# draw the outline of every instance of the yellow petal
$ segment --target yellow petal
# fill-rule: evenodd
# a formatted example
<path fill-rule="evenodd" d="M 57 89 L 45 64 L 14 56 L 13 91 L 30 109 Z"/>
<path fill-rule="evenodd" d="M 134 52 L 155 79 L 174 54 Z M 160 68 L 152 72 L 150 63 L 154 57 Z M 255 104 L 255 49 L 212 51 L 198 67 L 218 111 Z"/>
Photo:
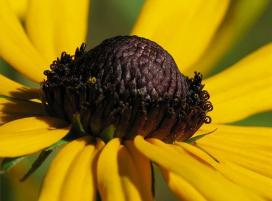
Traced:
<path fill-rule="evenodd" d="M 42 117 L 32 117 L 24 118 L 10 122 L 1 126 L 0 127 L 0 135 L 1 135 L 6 132 L 10 132 L 17 133 L 26 131 L 43 130 L 48 130 L 48 131 L 67 126 L 67 124 L 62 120 L 54 118 L 41 116 Z"/>
<path fill-rule="evenodd" d="M 182 154 L 185 150 L 187 152 L 197 160 L 198 160 L 205 164 L 214 168 L 217 164 L 218 162 L 216 158 L 212 158 L 212 156 L 204 152 L 200 149 L 196 147 L 186 143 L 182 142 L 176 142 L 175 145 L 178 145 L 179 148 L 176 148 L 176 150 L 181 152 Z M 181 147 L 182 149 L 182 150 L 180 149 Z"/>
<path fill-rule="evenodd" d="M 19 18 L 23 19 L 25 16 L 27 11 L 28 5 L 28 1 L 30 0 L 15 0 L 17 1 L 12 0 L 8 0 L 8 1 L 10 4 L 13 10 Z"/>
<path fill-rule="evenodd" d="M 31 99 L 38 98 L 40 97 L 40 93 L 39 89 L 29 88 L 18 83 L 12 80 L 11 80 L 4 76 L 0 74 L 0 84 L 1 82 L 0 89 L 0 95 L 8 96 L 17 98 L 22 99 Z"/>
<path fill-rule="evenodd" d="M 272 191 L 271 193 L 272 185 L 272 179 L 268 177 L 262 175 L 248 169 L 235 164 L 230 162 L 223 162 L 225 163 L 221 164 L 217 167 L 219 171 L 232 181 L 244 187 L 249 189 L 252 192 L 258 193 L 259 195 L 263 197 L 267 200 L 271 200 L 272 198 Z"/>
<path fill-rule="evenodd" d="M 210 114 L 214 122 L 219 123 L 233 122 L 239 120 L 256 113 L 264 111 L 271 110 L 272 106 L 271 97 L 272 99 L 272 88 L 271 84 L 272 80 L 272 43 L 263 47 L 250 55 L 233 66 L 218 74 L 206 80 L 206 88 L 210 94 L 214 109 Z"/>
<path fill-rule="evenodd" d="M 81 138 L 73 141 L 68 144 L 63 148 L 60 151 L 57 155 L 52 162 L 44 180 L 39 199 L 39 201 L 59 201 L 59 199 L 61 188 L 65 179 L 66 174 L 69 172 L 69 169 L 73 163 L 73 162 L 81 152 L 87 144 L 89 140 L 88 138 Z"/>
<path fill-rule="evenodd" d="M 228 125 L 212 124 L 208 124 L 210 125 L 206 125 L 202 126 L 196 134 L 197 135 L 210 132 L 211 131 L 215 131 L 208 135 L 206 136 L 202 139 L 197 142 L 205 142 L 207 141 L 213 143 L 213 142 L 221 144 L 219 143 L 223 141 L 224 141 L 224 144 L 230 144 L 232 147 L 235 143 L 235 147 L 239 146 L 240 147 L 251 149 L 256 149 L 265 151 L 271 149 L 272 135 L 271 136 L 272 129 L 269 127 L 256 127 L 234 126 Z"/>
<path fill-rule="evenodd" d="M 12 11 L 7 1 L 5 0 L 0 0 L 0 23 L 1 27 L 0 38 L 0 54 L 3 59 L 7 61 L 10 65 L 30 79 L 36 82 L 39 82 L 43 80 L 43 73 L 44 69 L 48 66 L 48 62 L 46 62 L 33 46 L 29 40 L 23 28 L 18 19 Z"/>
<path fill-rule="evenodd" d="M 206 199 L 202 196 L 200 192 L 199 192 L 191 185 L 185 180 L 177 175 L 173 173 L 161 168 L 161 171 L 164 178 L 167 184 L 173 193 L 177 196 L 179 200 L 190 201 L 206 201 Z"/>
<path fill-rule="evenodd" d="M 238 164 L 242 166 L 252 170 L 269 177 L 272 177 L 271 168 L 272 163 L 271 159 L 271 155 L 266 152 L 254 152 L 254 150 L 250 151 L 246 151 L 238 148 L 234 150 L 231 150 L 231 147 L 225 148 L 227 147 L 218 147 L 214 146 L 214 144 L 201 143 L 201 145 L 200 146 L 220 161 L 223 160 L 228 160 Z"/>
<path fill-rule="evenodd" d="M 198 191 L 208 200 L 233 200 L 233 194 L 236 200 L 262 200 L 262 199 L 249 191 L 243 189 L 237 185 L 232 183 L 212 168 L 204 163 L 196 159 L 186 152 L 185 150 L 183 154 L 172 147 L 176 145 L 169 145 L 165 144 L 158 140 L 152 140 L 152 144 L 144 140 L 141 136 L 137 136 L 134 142 L 136 147 L 140 152 L 163 168 L 185 179 L 189 183 Z M 207 183 L 210 186 L 207 189 Z M 228 193 L 226 193 L 226 189 L 228 189 Z"/>
<path fill-rule="evenodd" d="M 89 201 L 93 199 L 95 199 L 95 196 L 94 198 L 92 193 L 91 193 L 89 188 L 86 188 L 87 187 L 90 186 L 95 185 L 97 192 L 97 179 L 96 175 L 97 169 L 97 161 L 100 153 L 102 149 L 105 145 L 103 141 L 98 140 L 96 146 L 96 150 L 93 157 L 93 163 L 92 168 L 94 169 L 93 171 L 89 171 L 86 176 L 84 183 L 86 187 L 84 189 L 83 188 L 82 199 L 80 200 L 85 201 Z"/>
<path fill-rule="evenodd" d="M 57 55 L 64 51 L 74 55 L 76 48 L 80 46 L 85 41 L 87 32 L 88 22 L 89 0 L 58 0 L 54 2 L 54 9 L 56 9 L 55 28 L 55 39 L 57 51 Z"/>
<path fill-rule="evenodd" d="M 272 148 L 272 129 L 268 127 L 243 127 L 235 126 L 215 125 L 212 127 L 217 127 L 217 130 L 213 133 L 197 141 L 197 144 L 219 160 L 227 160 L 256 172 L 264 175 L 268 177 L 272 177 L 271 169 L 272 165 L 272 156 L 271 152 Z"/>
<path fill-rule="evenodd" d="M 142 189 L 139 191 L 143 192 L 142 194 L 143 198 L 142 199 L 146 201 L 151 200 L 153 200 L 152 190 L 153 186 L 152 181 L 152 174 L 151 163 L 148 158 L 147 158 L 136 149 L 134 145 L 133 147 L 133 141 L 128 140 L 124 142 L 124 143 L 130 154 L 135 166 L 137 170 L 137 175 L 140 181 L 141 181 L 141 185 L 139 187 Z"/>
<path fill-rule="evenodd" d="M 163 0 L 147 0 L 144 5 L 141 13 L 131 34 L 133 34 L 145 37 L 155 41 L 171 53 L 182 72 L 186 73 L 189 69 L 201 56 L 207 47 L 218 27 L 228 7 L 229 1 L 225 0 L 220 1 L 216 0 L 206 0 L 208 1 L 196 0 L 185 1 L 175 0 L 170 2 Z"/>
<path fill-rule="evenodd" d="M 0 125 L 7 122 L 20 118 L 31 116 L 37 116 L 46 115 L 43 107 L 42 104 L 35 102 L 17 99 L 13 99 L 9 98 L 10 99 L 1 98 L 0 96 Z"/>
<path fill-rule="evenodd" d="M 140 188 L 142 178 L 138 177 L 138 171 L 140 171 L 135 165 L 133 160 L 133 156 L 129 152 L 125 146 L 120 144 L 120 139 L 113 139 L 108 143 L 102 151 L 100 156 L 98 160 L 97 177 L 98 181 L 98 188 L 103 201 L 111 200 L 126 201 L 132 200 L 135 201 L 139 200 L 143 200 L 148 197 L 143 195 L 144 192 L 141 192 L 141 186 Z M 143 176 L 143 173 L 139 174 Z M 148 200 L 153 200 L 151 199 L 145 199 Z"/>
<path fill-rule="evenodd" d="M 62 126 L 66 125 L 61 121 L 53 118 L 45 117 L 28 117 L 30 118 L 19 119 L 5 124 L 0 127 L 0 157 L 14 157 L 33 153 L 41 150 L 53 144 L 65 136 L 69 132 L 68 128 L 56 128 L 56 126 Z"/>
<path fill-rule="evenodd" d="M 27 14 L 26 19 L 26 27 L 28 35 L 35 46 L 44 57 L 48 59 L 48 61 L 52 61 L 57 58 L 55 46 L 55 40 L 54 36 L 55 32 L 55 8 L 56 10 L 55 3 L 57 1 L 49 0 L 30 0 Z"/>
<path fill-rule="evenodd" d="M 94 176 L 96 172 L 97 157 L 105 143 L 99 140 L 97 145 L 93 144 L 87 145 L 78 155 L 74 160 L 69 169 L 66 175 L 60 195 L 60 200 L 67 201 L 96 201 L 96 185 L 94 180 Z"/>
<path fill-rule="evenodd" d="M 206 153 L 202 151 L 200 146 L 200 149 L 194 146 L 190 145 L 186 143 L 179 142 L 178 145 L 185 150 L 198 159 L 207 162 L 219 171 L 225 176 L 237 184 L 246 188 L 252 192 L 253 192 L 260 195 L 261 197 L 265 197 L 267 199 L 271 199 L 272 194 L 270 190 L 272 186 L 272 179 L 250 170 L 230 162 L 226 160 L 220 160 L 216 162 Z M 236 148 L 235 144 L 234 146 L 230 146 L 230 149 Z M 218 143 L 220 147 L 222 144 Z M 249 152 L 252 149 L 248 149 Z M 213 152 L 209 153 L 213 155 Z"/>
<path fill-rule="evenodd" d="M 261 15 L 266 8 L 270 0 L 259 0 L 255 1 L 241 0 L 236 1 L 232 1 L 231 4 L 230 9 L 227 13 L 224 20 L 218 30 L 210 44 L 209 48 L 205 51 L 204 55 L 200 58 L 198 62 L 195 66 L 198 71 L 204 74 L 208 73 L 208 71 L 212 69 L 225 54 L 233 45 L 238 40 L 247 32 Z"/>

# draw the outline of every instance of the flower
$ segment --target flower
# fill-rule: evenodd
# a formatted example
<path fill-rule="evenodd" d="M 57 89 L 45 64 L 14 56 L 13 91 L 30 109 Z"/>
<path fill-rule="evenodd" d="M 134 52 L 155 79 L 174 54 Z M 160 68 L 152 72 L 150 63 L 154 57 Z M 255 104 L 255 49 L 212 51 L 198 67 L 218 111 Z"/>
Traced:
<path fill-rule="evenodd" d="M 195 136 L 191 139 L 192 143 L 176 141 L 170 145 L 157 138 L 143 138 L 140 134 L 131 139 L 114 138 L 105 143 L 102 139 L 95 139 L 86 136 L 75 138 L 62 148 L 54 159 L 46 175 L 39 200 L 94 200 L 98 191 L 103 200 L 153 200 L 152 189 L 152 172 L 150 161 L 154 162 L 160 169 L 168 185 L 178 198 L 182 200 L 266 200 L 272 199 L 271 188 L 271 167 L 272 129 L 268 127 L 249 127 L 235 126 L 228 124 L 260 112 L 270 110 L 272 105 L 271 96 L 271 81 L 272 45 L 268 44 L 226 70 L 204 81 L 215 110 L 210 114 L 213 120 L 212 124 L 202 126 Z M 21 73 L 39 84 L 44 79 L 43 75 L 44 67 L 49 65 L 63 50 L 70 53 L 85 40 L 88 0 L 76 1 L 32 1 L 26 20 L 27 34 L 4 0 L 0 0 L 0 22 L 2 29 L 0 36 L 0 53 L 3 58 Z M 172 54 L 183 73 L 192 68 L 207 48 L 227 9 L 229 1 L 222 1 L 192 1 L 176 1 L 170 5 L 164 1 L 153 2 L 147 1 L 132 33 L 140 35 L 158 42 Z M 46 149 L 66 136 L 72 127 L 64 120 L 51 117 L 45 112 L 39 99 L 41 90 L 26 87 L 1 75 L 0 93 L 1 97 L 0 157 L 15 157 L 29 154 Z M 169 29 L 159 29 L 162 25 L 169 25 Z M 161 12 L 167 8 L 172 12 Z"/>

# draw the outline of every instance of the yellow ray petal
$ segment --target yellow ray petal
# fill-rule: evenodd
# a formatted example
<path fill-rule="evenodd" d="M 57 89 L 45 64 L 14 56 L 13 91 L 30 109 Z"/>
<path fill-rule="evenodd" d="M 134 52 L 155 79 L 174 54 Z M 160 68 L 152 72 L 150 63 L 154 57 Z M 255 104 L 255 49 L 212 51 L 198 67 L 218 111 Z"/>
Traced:
<path fill-rule="evenodd" d="M 178 142 L 180 143 L 177 143 L 180 147 L 187 151 L 195 157 L 201 160 L 203 160 L 209 163 L 210 164 L 228 178 L 232 181 L 246 188 L 252 192 L 254 192 L 262 197 L 264 197 L 267 199 L 271 199 L 272 194 L 270 190 L 272 186 L 272 179 L 268 177 L 262 175 L 248 169 L 242 167 L 233 163 L 229 162 L 226 160 L 220 160 L 216 163 L 208 154 L 204 152 L 200 149 L 194 146 L 190 145 L 186 143 Z M 235 144 L 233 147 L 230 146 L 231 149 L 235 148 Z"/>
<path fill-rule="evenodd" d="M 124 196 L 122 192 L 122 184 L 121 184 L 119 176 L 117 160 L 118 156 L 118 151 L 120 146 L 120 142 L 119 139 L 113 139 L 108 143 L 102 151 L 98 160 L 97 173 L 98 189 L 103 201 L 110 200 L 118 200 L 123 201 L 126 199 L 122 196 Z"/>
<path fill-rule="evenodd" d="M 30 0 L 27 14 L 26 19 L 26 27 L 28 35 L 35 46 L 45 58 L 46 58 L 50 61 L 52 61 L 57 58 L 57 56 L 55 50 L 55 41 L 54 37 L 56 27 L 54 26 L 55 14 L 55 8 L 56 10 L 55 3 L 57 1 L 49 0 Z"/>
<path fill-rule="evenodd" d="M 271 152 L 272 148 L 272 129 L 268 127 L 246 127 L 236 126 L 216 125 L 212 125 L 207 128 L 217 127 L 217 130 L 213 133 L 197 141 L 198 146 L 203 148 L 219 160 L 228 160 L 247 168 L 272 178 L 271 170 L 272 164 L 272 156 Z"/>
<path fill-rule="evenodd" d="M 196 134 L 197 135 L 209 132 L 210 131 L 217 129 L 217 130 L 199 141 L 200 142 L 207 142 L 205 141 L 212 143 L 219 144 L 223 142 L 226 145 L 233 146 L 245 149 L 253 149 L 261 151 L 267 151 L 271 149 L 272 135 L 271 136 L 272 129 L 269 127 L 251 127 L 235 126 L 227 125 L 213 124 L 209 124 L 211 125 L 206 125 L 201 128 Z"/>
<path fill-rule="evenodd" d="M 58 128 L 62 128 L 68 125 L 62 120 L 54 118 L 49 117 L 45 117 L 41 116 L 42 117 L 32 117 L 24 118 L 10 122 L 1 126 L 0 127 L 0 135 L 4 134 L 2 133 L 10 132 L 17 133 L 26 131 L 43 130 L 52 130 Z"/>
<path fill-rule="evenodd" d="M 105 145 L 106 144 L 102 141 L 98 140 L 96 144 L 96 150 L 94 154 L 93 155 L 93 163 L 92 168 L 95 170 L 91 171 L 88 171 L 87 175 L 84 182 L 85 186 L 90 186 L 95 185 L 97 192 L 97 174 L 96 176 L 97 168 L 97 161 L 100 153 L 102 149 Z M 89 201 L 95 198 L 92 193 L 91 193 L 89 188 L 84 188 L 83 191 L 81 199 L 83 201 Z"/>
<path fill-rule="evenodd" d="M 172 147 L 176 145 L 169 145 L 165 144 L 158 140 L 152 140 L 152 144 L 144 140 L 141 136 L 137 136 L 134 141 L 135 146 L 140 152 L 163 168 L 176 174 L 185 179 L 189 183 L 198 191 L 208 200 L 233 200 L 233 195 L 235 195 L 235 199 L 240 200 L 263 200 L 258 196 L 245 189 L 243 189 L 237 185 L 232 183 L 212 168 L 204 163 L 196 159 L 186 152 L 185 150 L 183 154 Z M 228 193 L 226 193 L 225 189 L 228 189 Z M 209 188 L 207 188 L 207 184 L 209 184 Z"/>
<path fill-rule="evenodd" d="M 205 164 L 212 167 L 215 167 L 218 162 L 215 160 L 217 160 L 216 158 L 212 158 L 212 156 L 209 156 L 209 155 L 198 148 L 189 144 L 182 142 L 175 142 L 175 145 L 178 145 L 178 147 L 176 147 L 176 150 L 181 152 L 182 154 L 184 151 L 184 150 L 190 154 L 191 156 L 195 157 L 195 159 L 200 161 Z M 181 148 L 183 149 L 180 149 Z"/>
<path fill-rule="evenodd" d="M 122 159 L 127 161 L 123 161 L 127 166 L 128 170 L 130 167 L 129 162 L 132 163 L 129 159 L 124 156 L 124 151 L 120 152 L 123 154 L 119 154 L 120 150 L 124 150 L 123 146 L 120 143 L 120 139 L 112 139 L 106 146 L 102 151 L 98 161 L 97 174 L 98 184 L 98 188 L 103 201 L 116 200 L 124 201 L 127 200 L 131 200 L 134 195 L 135 200 L 140 200 L 139 194 L 133 185 L 133 181 L 131 177 L 132 175 L 126 176 L 124 168 L 122 173 L 118 163 Z M 122 179 L 125 185 L 123 189 Z"/>
<path fill-rule="evenodd" d="M 17 1 L 12 0 L 8 0 L 8 1 L 10 4 L 13 10 L 19 18 L 23 19 L 25 16 L 27 11 L 28 5 L 28 1 L 30 0 L 15 0 Z"/>
<path fill-rule="evenodd" d="M 74 161 L 81 152 L 88 142 L 90 140 L 87 138 L 81 138 L 73 141 L 68 144 L 63 148 L 60 151 L 54 159 L 50 166 L 50 167 L 44 180 L 39 199 L 39 201 L 59 201 L 59 199 L 61 188 L 65 179 L 65 177 Z"/>
<path fill-rule="evenodd" d="M 218 145 L 222 147 L 228 147 L 226 146 L 234 147 L 234 149 L 239 148 L 243 150 L 255 150 L 259 152 L 267 152 L 271 149 L 272 145 L 272 128 L 268 127 L 256 127 L 223 125 L 217 124 L 208 125 L 200 129 L 197 134 L 204 133 L 216 128 L 217 130 L 209 135 L 198 141 L 197 142 L 212 144 Z"/>
<path fill-rule="evenodd" d="M 74 54 L 76 48 L 80 46 L 85 41 L 87 32 L 88 22 L 89 0 L 58 0 L 54 2 L 54 6 L 56 10 L 55 27 L 55 40 L 57 51 L 57 55 L 64 51 L 68 52 L 70 54 Z"/>
<path fill-rule="evenodd" d="M 14 81 L 9 79 L 1 74 L 0 75 L 0 84 L 1 82 L 0 89 L 0 95 L 8 96 L 17 98 L 22 99 L 31 99 L 38 98 L 40 97 L 40 93 L 39 89 L 29 88 L 18 83 Z"/>
<path fill-rule="evenodd" d="M 230 162 L 223 162 L 225 163 L 221 164 L 217 167 L 219 171 L 223 173 L 224 175 L 234 182 L 244 187 L 249 189 L 251 192 L 255 192 L 266 199 L 267 200 L 271 200 L 272 198 L 272 193 L 270 189 L 272 189 L 272 179 L 240 166 Z"/>
<path fill-rule="evenodd" d="M 9 98 L 10 99 L 1 98 L 0 96 L 0 125 L 7 122 L 20 118 L 31 116 L 37 116 L 46 115 L 44 110 L 42 104 L 35 102 L 17 99 L 13 99 Z"/>
<path fill-rule="evenodd" d="M 137 177 L 138 175 L 140 182 L 141 180 L 141 184 L 139 187 L 141 188 L 142 196 L 145 196 L 141 199 L 148 201 L 149 200 L 153 200 L 152 189 L 152 174 L 151 163 L 148 158 L 147 158 L 138 151 L 133 145 L 133 141 L 132 141 L 128 140 L 130 141 L 125 141 L 124 143 L 129 152 L 134 163 L 134 165 L 138 171 L 137 172 Z"/>
<path fill-rule="evenodd" d="M 67 134 L 69 130 L 67 129 L 57 129 L 55 130 L 41 130 L 29 131 L 14 133 L 11 132 L 7 134 L 1 134 L 0 139 L 1 139 L 0 146 L 1 146 L 0 151 L 0 156 L 3 157 L 15 157 L 23 155 L 31 154 L 41 150 L 53 144 L 62 138 Z"/>
<path fill-rule="evenodd" d="M 271 96 L 272 87 L 270 83 L 272 82 L 272 44 L 269 44 L 258 50 L 228 69 L 210 78 L 205 81 L 208 92 L 209 91 L 214 108 L 210 115 L 212 116 L 214 122 L 219 123 L 233 122 L 239 120 L 256 113 L 264 111 L 271 110 L 272 106 Z"/>
<path fill-rule="evenodd" d="M 164 178 L 167 184 L 173 193 L 177 196 L 179 200 L 190 201 L 206 201 L 206 200 L 195 188 L 182 178 L 175 174 L 166 170 L 161 168 L 161 171 Z"/>
<path fill-rule="evenodd" d="M 94 185 L 94 184 L 93 180 L 95 175 L 93 175 L 93 172 L 89 171 L 84 180 L 84 186 L 86 187 L 84 187 L 80 198 L 82 198 L 79 200 L 84 201 L 90 201 L 95 200 L 94 197 L 95 196 L 97 195 L 95 194 L 93 194 L 93 189 L 89 187 L 95 186 Z"/>
<path fill-rule="evenodd" d="M 94 180 L 94 176 L 96 173 L 96 169 L 97 157 L 104 145 L 104 143 L 100 140 L 98 140 L 97 144 L 90 144 L 85 147 L 78 155 L 74 160 L 69 169 L 66 175 L 60 195 L 60 200 L 67 201 L 96 201 L 96 185 Z M 85 185 L 87 181 L 88 185 Z"/>
<path fill-rule="evenodd" d="M 148 38 L 157 42 L 168 51 L 171 53 L 178 65 L 181 71 L 186 73 L 193 64 L 198 60 L 205 50 L 217 29 L 228 7 L 229 1 L 227 0 L 220 1 L 216 0 L 206 0 L 208 1 L 196 0 L 185 1 L 175 0 L 170 2 L 163 0 L 147 0 L 145 3 L 141 13 L 132 32 L 134 34 Z"/>
<path fill-rule="evenodd" d="M 236 151 L 231 152 L 228 150 L 223 149 L 219 149 L 216 147 L 211 146 L 204 144 L 201 143 L 201 147 L 203 148 L 220 161 L 221 160 L 228 160 L 238 164 L 242 166 L 252 170 L 269 177 L 272 177 L 271 169 L 271 165 L 272 163 L 270 159 L 265 157 L 265 156 L 259 157 L 257 156 L 261 156 L 257 153 L 255 155 L 251 155 L 253 152 L 246 154 L 245 152 L 241 153 L 238 152 L 239 149 L 235 150 Z"/>
<path fill-rule="evenodd" d="M 195 66 L 196 70 L 204 74 L 208 73 L 217 63 L 224 55 L 235 43 L 239 39 L 247 32 L 261 15 L 266 8 L 270 0 L 259 0 L 255 1 L 241 0 L 236 1 L 232 1 L 231 4 L 230 9 L 227 13 L 225 18 L 214 37 L 210 44 L 209 48 L 205 52 L 204 54 Z"/>
<path fill-rule="evenodd" d="M 0 157 L 14 157 L 33 153 L 38 151 L 51 145 L 59 140 L 65 136 L 69 132 L 68 128 L 56 128 L 56 126 L 64 126 L 64 123 L 60 120 L 52 118 L 46 117 L 31 117 L 27 118 L 16 120 L 5 124 L 0 127 Z"/>
<path fill-rule="evenodd" d="M 102 151 L 100 156 L 98 160 L 97 174 L 98 184 L 98 188 L 103 201 L 110 200 L 127 201 L 131 200 L 135 201 L 139 200 L 143 200 L 148 197 L 143 195 L 143 191 L 142 193 L 140 187 L 142 178 L 138 178 L 138 172 L 137 168 L 134 163 L 133 157 L 129 152 L 125 146 L 120 144 L 120 139 L 113 139 L 108 143 Z M 145 199 L 148 200 L 153 200 L 151 199 Z"/>
<path fill-rule="evenodd" d="M 48 62 L 45 61 L 33 46 L 29 40 L 23 28 L 18 19 L 12 11 L 7 1 L 3 0 L 0 0 L 0 23 L 1 27 L 0 38 L 0 53 L 1 57 L 14 67 L 18 71 L 26 76 L 30 79 L 36 82 L 42 81 L 43 77 L 43 70 L 48 66 Z"/>
<path fill-rule="evenodd" d="M 200 140 L 205 140 L 209 139 L 210 140 L 213 138 L 220 138 L 225 140 L 226 141 L 232 140 L 236 142 L 237 142 L 237 144 L 243 145 L 243 143 L 248 145 L 252 144 L 261 145 L 267 145 L 271 144 L 272 139 L 271 132 L 272 132 L 270 127 L 259 127 L 237 126 L 227 125 L 215 124 L 206 124 L 201 127 L 195 135 L 198 135 L 212 131 L 215 131 Z M 217 129 L 216 131 L 213 130 Z"/>

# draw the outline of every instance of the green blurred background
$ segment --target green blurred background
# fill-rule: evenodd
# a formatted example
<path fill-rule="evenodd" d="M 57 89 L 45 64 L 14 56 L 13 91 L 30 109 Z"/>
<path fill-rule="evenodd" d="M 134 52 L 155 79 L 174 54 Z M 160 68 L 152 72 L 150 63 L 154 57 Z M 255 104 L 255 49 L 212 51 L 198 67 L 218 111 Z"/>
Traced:
<path fill-rule="evenodd" d="M 117 35 L 124 35 L 129 34 L 138 15 L 144 0 L 132 0 L 128 1 L 120 0 L 93 0 L 90 9 L 90 21 L 88 39 L 88 48 L 92 47 L 106 38 Z M 246 55 L 261 46 L 272 41 L 272 3 L 270 2 L 261 16 L 251 27 L 225 54 L 221 60 L 217 63 L 215 68 L 211 74 L 218 72 L 233 64 Z M 0 176 L 0 201 L 25 201 L 29 201 L 34 200 L 37 195 L 41 180 L 48 164 L 49 159 L 46 164 L 33 175 L 28 182 L 22 184 L 15 179 L 21 177 L 30 165 L 29 161 L 22 162 L 22 168 L 16 171 L 10 173 L 14 178 L 9 180 L 7 176 Z M 244 120 L 236 123 L 242 125 L 272 126 L 270 112 L 255 115 Z M 156 196 L 158 201 L 169 200 L 177 200 L 169 192 L 162 180 L 161 176 L 156 171 L 157 177 L 155 187 L 156 185 Z M 4 61 L 0 60 L 0 72 L 21 82 L 31 85 L 34 84 L 22 77 L 15 71 L 10 68 Z M 22 195 L 20 191 L 24 191 Z M 24 195 L 28 195 L 24 199 Z M 36 157 L 34 156 L 32 160 Z"/>

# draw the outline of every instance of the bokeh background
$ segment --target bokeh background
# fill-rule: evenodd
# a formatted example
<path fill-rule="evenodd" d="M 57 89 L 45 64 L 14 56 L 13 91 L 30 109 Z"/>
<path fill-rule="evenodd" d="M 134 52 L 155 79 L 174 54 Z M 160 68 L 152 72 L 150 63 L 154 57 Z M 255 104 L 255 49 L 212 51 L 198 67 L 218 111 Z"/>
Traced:
<path fill-rule="evenodd" d="M 92 0 L 90 11 L 90 15 L 88 39 L 88 49 L 100 43 L 104 39 L 112 36 L 129 34 L 145 0 L 132 0 L 128 1 L 120 0 Z M 242 34 L 215 65 L 210 75 L 214 74 L 233 64 L 243 57 L 265 44 L 272 41 L 272 1 L 269 2 L 262 13 L 246 32 Z M 15 168 L 5 175 L 0 175 L 0 201 L 32 201 L 36 200 L 42 178 L 50 160 L 52 159 L 52 155 L 50 158 L 44 165 L 25 182 L 19 182 L 20 177 L 21 178 L 31 165 L 36 156 L 24 161 L 16 168 Z M 272 126 L 272 112 L 267 112 L 252 116 L 244 120 L 234 123 L 241 125 Z M 156 170 L 156 181 L 155 185 L 156 191 L 156 197 L 158 201 L 171 200 L 176 200 L 172 194 L 169 192 L 161 177 Z M 9 67 L 10 66 L 0 59 L 0 73 L 4 74 L 25 84 L 32 85 L 33 83 L 21 76 L 14 70 Z M 249 14 L 252 10 L 247 10 Z"/>

